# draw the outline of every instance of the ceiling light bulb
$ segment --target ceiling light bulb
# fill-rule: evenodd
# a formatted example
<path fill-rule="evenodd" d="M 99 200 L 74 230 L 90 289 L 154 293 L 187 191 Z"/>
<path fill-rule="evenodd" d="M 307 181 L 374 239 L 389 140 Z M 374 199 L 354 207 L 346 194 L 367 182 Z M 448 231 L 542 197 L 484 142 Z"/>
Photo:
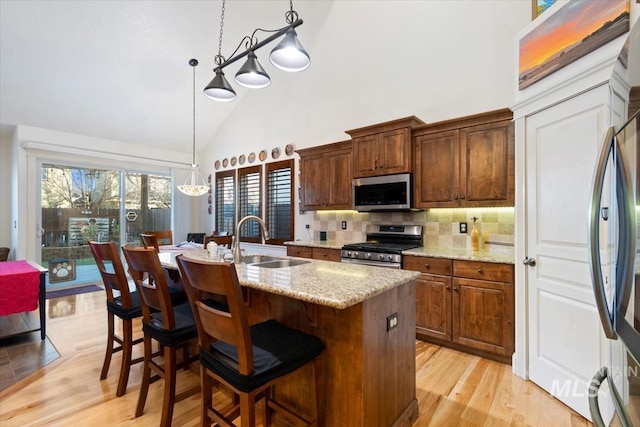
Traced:
<path fill-rule="evenodd" d="M 297 38 L 297 34 L 293 28 L 291 28 L 286 33 L 282 41 L 271 51 L 270 58 L 271 63 L 276 67 L 282 70 L 290 72 L 298 72 L 307 69 L 310 65 L 310 58 L 308 54 Z"/>
<path fill-rule="evenodd" d="M 250 51 L 248 54 L 248 58 L 244 65 L 239 70 L 236 74 L 235 79 L 236 82 L 241 85 L 248 88 L 263 88 L 269 86 L 271 82 L 270 78 L 258 61 L 254 52 Z"/>

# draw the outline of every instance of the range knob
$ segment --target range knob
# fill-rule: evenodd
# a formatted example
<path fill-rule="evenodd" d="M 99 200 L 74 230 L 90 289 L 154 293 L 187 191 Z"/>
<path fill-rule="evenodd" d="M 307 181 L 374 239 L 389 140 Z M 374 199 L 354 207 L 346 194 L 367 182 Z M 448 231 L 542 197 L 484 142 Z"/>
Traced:
<path fill-rule="evenodd" d="M 383 261 L 384 259 L 384 254 L 379 254 L 378 259 L 379 257 L 379 260 Z"/>
<path fill-rule="evenodd" d="M 347 251 L 346 254 L 347 257 L 351 257 L 351 251 Z"/>
<path fill-rule="evenodd" d="M 368 259 L 372 258 L 371 257 L 371 253 L 368 253 L 364 256 Z"/>
<path fill-rule="evenodd" d="M 359 256 L 359 251 L 358 253 L 357 251 L 353 253 L 353 257 L 356 258 L 360 257 Z"/>
<path fill-rule="evenodd" d="M 393 261 L 393 255 L 388 255 L 388 259 L 389 261 Z"/>

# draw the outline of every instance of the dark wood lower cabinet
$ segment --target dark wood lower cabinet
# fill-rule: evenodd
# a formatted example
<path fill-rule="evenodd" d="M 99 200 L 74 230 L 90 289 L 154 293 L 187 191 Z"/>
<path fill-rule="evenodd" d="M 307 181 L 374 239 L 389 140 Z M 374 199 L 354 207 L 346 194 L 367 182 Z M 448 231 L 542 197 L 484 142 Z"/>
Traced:
<path fill-rule="evenodd" d="M 341 255 L 340 253 L 340 249 L 313 247 L 291 246 L 287 246 L 287 255 L 291 256 L 309 258 L 320 260 L 340 262 Z"/>
<path fill-rule="evenodd" d="M 448 259 L 408 256 L 404 256 L 404 268 L 422 272 L 421 276 L 416 282 L 416 334 L 418 338 L 489 357 L 508 363 L 514 350 L 515 333 L 514 324 L 514 294 L 513 290 L 514 272 L 514 265 Z"/>

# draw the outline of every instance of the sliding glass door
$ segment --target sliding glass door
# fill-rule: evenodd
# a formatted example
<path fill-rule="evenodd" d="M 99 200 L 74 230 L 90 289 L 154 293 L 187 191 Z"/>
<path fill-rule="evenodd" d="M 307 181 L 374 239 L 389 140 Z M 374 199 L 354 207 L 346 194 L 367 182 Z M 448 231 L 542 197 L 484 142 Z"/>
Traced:
<path fill-rule="evenodd" d="M 47 286 L 49 290 L 67 288 L 101 281 L 88 244 L 89 240 L 102 242 L 113 241 L 118 247 L 122 244 L 139 245 L 139 234 L 146 230 L 171 229 L 171 180 L 169 176 L 152 175 L 111 170 L 77 167 L 66 165 L 43 164 L 41 170 L 41 264 L 49 270 Z"/>

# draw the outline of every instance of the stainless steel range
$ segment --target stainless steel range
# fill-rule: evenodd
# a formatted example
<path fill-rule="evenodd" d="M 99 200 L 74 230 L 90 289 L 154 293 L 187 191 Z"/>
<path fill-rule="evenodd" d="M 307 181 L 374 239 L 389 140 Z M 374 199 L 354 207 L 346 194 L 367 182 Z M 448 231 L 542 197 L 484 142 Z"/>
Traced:
<path fill-rule="evenodd" d="M 346 263 L 371 265 L 398 269 L 402 268 L 402 257 L 401 252 L 407 250 L 417 248 L 422 246 L 422 225 L 368 225 L 366 234 L 367 238 L 366 242 L 344 245 L 341 250 L 341 262 Z"/>

